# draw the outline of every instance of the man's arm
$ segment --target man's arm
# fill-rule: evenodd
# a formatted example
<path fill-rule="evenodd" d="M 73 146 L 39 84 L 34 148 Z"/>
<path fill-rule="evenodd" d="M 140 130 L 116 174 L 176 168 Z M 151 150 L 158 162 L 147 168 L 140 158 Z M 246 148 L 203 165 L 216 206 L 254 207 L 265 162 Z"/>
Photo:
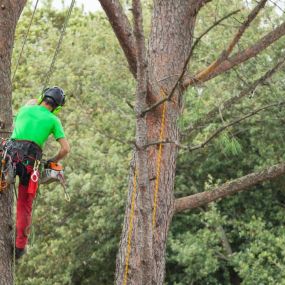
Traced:
<path fill-rule="evenodd" d="M 70 146 L 66 138 L 61 138 L 56 141 L 60 144 L 60 149 L 57 155 L 53 158 L 52 157 L 51 161 L 58 163 L 57 162 L 65 157 L 70 151 Z"/>

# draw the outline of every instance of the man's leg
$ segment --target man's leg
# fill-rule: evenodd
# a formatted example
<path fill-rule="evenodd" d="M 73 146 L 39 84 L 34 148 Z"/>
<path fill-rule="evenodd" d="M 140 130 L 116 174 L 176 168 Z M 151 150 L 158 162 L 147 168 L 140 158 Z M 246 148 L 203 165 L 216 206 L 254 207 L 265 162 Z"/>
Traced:
<path fill-rule="evenodd" d="M 34 198 L 34 195 L 28 193 L 28 186 L 22 185 L 20 182 L 19 187 L 17 204 L 16 227 L 17 231 L 16 240 L 16 248 L 24 250 L 28 242 L 28 237 L 30 230 L 32 214 L 32 206 Z"/>

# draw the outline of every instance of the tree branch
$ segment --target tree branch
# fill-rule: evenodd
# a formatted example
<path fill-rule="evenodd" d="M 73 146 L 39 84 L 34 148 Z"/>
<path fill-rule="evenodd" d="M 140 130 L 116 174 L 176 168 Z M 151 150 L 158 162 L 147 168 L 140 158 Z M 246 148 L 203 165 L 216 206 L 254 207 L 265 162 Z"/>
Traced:
<path fill-rule="evenodd" d="M 285 174 L 285 163 L 279 163 L 281 164 L 274 165 L 261 171 L 249 174 L 240 178 L 233 180 L 222 185 L 212 190 L 203 192 L 189 196 L 177 199 L 175 203 L 175 214 L 186 210 L 190 210 L 199 207 L 226 197 L 241 191 L 247 190 L 251 187 L 257 184 L 265 181 L 274 179 L 280 176 Z"/>
<path fill-rule="evenodd" d="M 268 0 L 261 0 L 259 3 L 252 11 L 248 16 L 247 20 L 241 25 L 238 31 L 228 46 L 227 49 L 222 52 L 217 60 L 216 60 L 206 68 L 200 72 L 191 79 L 190 80 L 189 85 L 194 85 L 192 84 L 198 83 L 202 81 L 217 69 L 217 68 L 222 62 L 226 60 L 244 33 L 246 29 L 250 26 L 251 22 L 255 19 L 259 12 L 265 5 L 267 1 Z"/>
<path fill-rule="evenodd" d="M 269 105 L 264 106 L 261 108 L 257 109 L 242 117 L 227 124 L 223 126 L 217 130 L 208 138 L 202 143 L 196 146 L 192 147 L 188 147 L 186 148 L 190 151 L 197 150 L 197 149 L 205 147 L 208 143 L 220 134 L 221 132 L 230 127 L 260 112 L 267 109 L 278 106 L 281 106 L 285 104 L 285 101 L 281 101 L 283 102 L 274 103 Z"/>
<path fill-rule="evenodd" d="M 279 26 L 275 29 L 266 35 L 252 46 L 234 55 L 222 63 L 217 67 L 215 71 L 205 77 L 201 81 L 205 82 L 217 76 L 246 61 L 253 57 L 254 57 L 280 38 L 285 35 L 285 22 Z M 186 88 L 193 83 L 193 78 L 187 78 L 183 83 L 183 87 Z"/>
<path fill-rule="evenodd" d="M 199 127 L 197 126 L 205 125 L 211 122 L 213 119 L 221 110 L 226 109 L 237 103 L 243 98 L 251 94 L 255 91 L 258 86 L 263 84 L 277 72 L 284 65 L 285 61 L 285 55 L 283 56 L 281 60 L 279 60 L 275 66 L 258 79 L 252 83 L 249 87 L 243 90 L 236 96 L 232 97 L 229 99 L 225 101 L 219 106 L 215 107 L 202 118 L 198 120 L 191 125 L 187 128 L 185 130 L 183 136 L 186 136 L 185 132 L 189 133 Z"/>
<path fill-rule="evenodd" d="M 99 0 L 109 20 L 119 42 L 123 50 L 129 65 L 130 70 L 136 79 L 137 63 L 137 53 L 135 45 L 135 41 L 131 25 L 125 13 L 124 12 L 123 8 L 118 0 Z"/>

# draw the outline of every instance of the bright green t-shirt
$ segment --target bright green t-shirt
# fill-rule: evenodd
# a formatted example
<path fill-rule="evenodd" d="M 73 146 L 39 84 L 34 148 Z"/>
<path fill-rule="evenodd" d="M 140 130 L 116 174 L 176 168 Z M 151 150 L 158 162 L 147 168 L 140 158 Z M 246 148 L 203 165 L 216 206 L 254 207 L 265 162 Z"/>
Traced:
<path fill-rule="evenodd" d="M 36 105 L 26 105 L 20 109 L 15 119 L 14 124 L 14 129 L 11 137 L 12 139 L 33 141 L 42 148 L 47 140 L 50 134 L 52 134 L 56 140 L 65 137 L 64 131 L 60 120 L 44 106 Z"/>

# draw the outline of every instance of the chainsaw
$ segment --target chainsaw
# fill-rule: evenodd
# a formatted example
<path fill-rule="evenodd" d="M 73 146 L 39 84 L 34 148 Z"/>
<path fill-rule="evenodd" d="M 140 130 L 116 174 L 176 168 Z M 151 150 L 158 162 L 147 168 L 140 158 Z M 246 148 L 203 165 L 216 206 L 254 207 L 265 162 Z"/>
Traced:
<path fill-rule="evenodd" d="M 44 161 L 42 163 L 43 167 L 41 173 L 39 181 L 40 184 L 49 184 L 55 182 L 59 182 L 62 186 L 64 190 L 65 195 L 65 199 L 68 201 L 70 201 L 70 197 L 66 190 L 66 183 L 64 175 L 64 170 L 62 165 L 54 162 Z"/>

